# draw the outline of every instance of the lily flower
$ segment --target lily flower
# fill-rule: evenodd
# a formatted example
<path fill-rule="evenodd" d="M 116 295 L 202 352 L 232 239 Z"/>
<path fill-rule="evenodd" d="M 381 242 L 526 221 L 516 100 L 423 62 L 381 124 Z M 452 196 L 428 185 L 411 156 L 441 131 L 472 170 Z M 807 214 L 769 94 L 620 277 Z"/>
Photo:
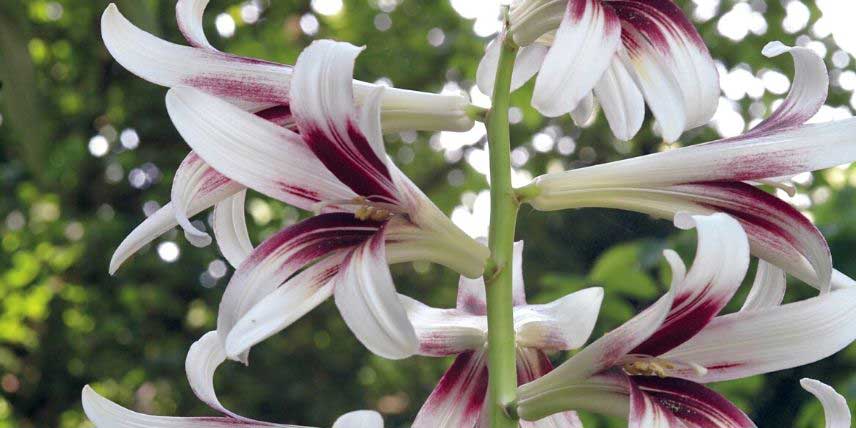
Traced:
<path fill-rule="evenodd" d="M 598 101 L 615 136 L 622 140 L 630 140 L 642 126 L 646 102 L 658 122 L 664 139 L 670 142 L 677 140 L 684 131 L 706 124 L 716 111 L 719 95 L 718 73 L 704 41 L 679 7 L 670 0 L 515 0 L 509 12 L 509 31 L 490 43 L 479 67 L 477 78 L 480 91 L 491 94 L 501 45 L 508 37 L 521 48 L 516 59 L 511 89 L 519 88 L 537 73 L 532 104 L 542 114 L 553 118 L 569 112 L 579 125 L 592 120 Z"/>
<path fill-rule="evenodd" d="M 808 378 L 804 378 L 799 382 L 803 388 L 818 398 L 823 407 L 825 415 L 825 428 L 850 428 L 851 424 L 851 413 L 848 405 L 846 399 L 831 387 L 819 381 Z"/>
<path fill-rule="evenodd" d="M 742 378 L 812 363 L 845 348 L 856 339 L 856 331 L 850 327 L 856 320 L 856 287 L 838 290 L 805 300 L 779 306 L 774 299 L 730 315 L 718 316 L 742 282 L 749 262 L 748 240 L 738 222 L 724 213 L 708 216 L 679 215 L 676 225 L 684 228 L 695 226 L 699 234 L 696 258 L 689 273 L 676 253 L 666 250 L 665 255 L 673 271 L 671 291 L 646 310 L 589 345 L 545 376 L 519 388 L 518 412 L 525 420 L 536 420 L 559 411 L 584 410 L 627 416 L 630 428 L 710 426 L 732 428 L 756 426 L 743 412 L 719 394 L 701 384 Z"/>
<path fill-rule="evenodd" d="M 310 428 L 300 426 L 269 423 L 245 418 L 223 417 L 177 417 L 155 416 L 138 413 L 125 408 L 107 399 L 100 395 L 88 385 L 83 388 L 82 395 L 82 402 L 85 413 L 96 428 L 137 428 L 141 427 L 152 428 L 233 428 L 237 427 L 248 428 Z M 377 412 L 363 410 L 347 413 L 336 420 L 331 428 L 383 428 L 383 422 L 381 417 Z"/>
<path fill-rule="evenodd" d="M 657 217 L 672 219 L 678 211 L 699 214 L 725 212 L 739 220 L 748 234 L 753 254 L 784 269 L 800 279 L 823 290 L 828 290 L 831 278 L 835 283 L 849 280 L 833 270 L 828 246 L 822 234 L 805 216 L 785 202 L 754 186 L 760 183 L 777 184 L 781 178 L 842 164 L 856 159 L 856 119 L 814 124 L 805 124 L 822 106 L 827 95 L 828 78 L 824 62 L 808 48 L 793 48 L 774 42 L 765 46 L 764 55 L 775 56 L 788 51 L 793 56 L 796 73 L 790 92 L 780 107 L 756 127 L 740 136 L 595 166 L 539 176 L 521 193 L 532 195 L 527 201 L 536 209 L 547 210 L 587 207 L 619 208 L 641 212 Z"/>
<path fill-rule="evenodd" d="M 456 309 L 437 309 L 405 296 L 400 296 L 419 339 L 419 354 L 427 356 L 457 356 L 413 421 L 413 428 L 472 428 L 477 425 L 486 396 L 488 380 L 487 355 L 487 318 L 484 278 L 472 279 L 460 277 Z M 514 246 L 512 278 L 517 358 L 518 384 L 524 384 L 544 375 L 553 369 L 545 351 L 577 349 L 587 341 L 595 324 L 603 295 L 602 288 L 590 288 L 579 291 L 547 304 L 531 305 L 526 303 L 522 272 L 522 241 Z M 524 421 L 520 425 L 525 428 L 543 426 L 576 428 L 583 426 L 575 412 L 565 412 L 549 417 L 547 426 Z"/>
<path fill-rule="evenodd" d="M 196 88 L 228 101 L 248 111 L 276 119 L 281 124 L 289 122 L 288 114 L 291 103 L 289 84 L 294 70 L 291 66 L 220 52 L 206 38 L 203 27 L 203 15 L 209 0 L 179 0 L 176 4 L 176 16 L 178 27 L 190 46 L 174 44 L 141 30 L 125 18 L 114 4 L 110 4 L 103 14 L 101 22 L 102 37 L 109 52 L 125 69 L 150 82 L 167 87 L 186 86 Z M 382 96 L 381 106 L 384 128 L 387 132 L 412 129 L 465 131 L 471 128 L 474 123 L 465 112 L 469 102 L 465 95 L 444 95 L 390 88 Z M 358 103 L 362 104 L 378 85 L 354 80 L 353 89 Z"/>
<path fill-rule="evenodd" d="M 379 103 L 384 88 L 377 88 L 360 109 L 354 107 L 351 80 L 355 60 L 361 49 L 352 45 L 324 40 L 315 42 L 299 56 L 291 81 L 292 110 L 298 134 L 242 110 L 226 102 L 192 88 L 174 88 L 167 94 L 167 109 L 179 133 L 205 163 L 236 182 L 294 206 L 321 213 L 284 229 L 260 244 L 238 266 L 225 291 L 218 316 L 218 331 L 229 356 L 245 361 L 248 348 L 285 327 L 333 294 L 347 325 L 371 351 L 388 358 L 404 358 L 416 352 L 417 340 L 393 285 L 387 263 L 425 260 L 443 264 L 469 277 L 480 276 L 489 253 L 486 247 L 465 235 L 391 162 L 384 150 L 380 124 Z M 244 245 L 238 242 L 226 245 L 238 249 Z"/>
<path fill-rule="evenodd" d="M 297 131 L 291 108 L 290 82 L 294 71 L 293 67 L 219 52 L 209 43 L 204 33 L 201 19 L 209 0 L 179 0 L 176 5 L 176 15 L 179 28 L 191 46 L 177 45 L 158 38 L 136 27 L 125 18 L 114 4 L 109 5 L 102 16 L 102 34 L 106 47 L 118 62 L 145 80 L 167 87 L 192 87 L 222 99 L 274 123 Z M 206 164 L 202 158 L 191 152 L 176 171 L 171 202 L 149 217 L 126 238 L 115 252 L 110 264 L 110 274 L 115 273 L 123 262 L 152 240 L 178 225 L 182 226 L 189 241 L 195 246 L 206 246 L 212 241 L 209 235 L 193 226 L 188 218 L 215 205 L 215 233 L 234 234 L 236 226 L 242 246 L 235 248 L 220 248 L 234 266 L 251 247 L 248 238 L 241 233 L 243 218 L 239 208 L 243 206 L 243 186 Z M 464 95 L 443 95 L 388 88 L 380 96 L 381 123 L 385 132 L 412 129 L 464 131 L 472 127 L 473 121 L 465 114 L 469 103 Z M 354 96 L 358 104 L 364 103 L 379 86 L 353 80 Z"/>

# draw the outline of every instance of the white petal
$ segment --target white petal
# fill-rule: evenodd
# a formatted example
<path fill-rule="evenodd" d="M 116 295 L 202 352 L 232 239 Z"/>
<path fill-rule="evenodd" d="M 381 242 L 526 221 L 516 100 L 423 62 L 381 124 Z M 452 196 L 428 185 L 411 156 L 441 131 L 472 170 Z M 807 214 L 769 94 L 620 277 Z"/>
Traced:
<path fill-rule="evenodd" d="M 664 405 L 658 401 L 652 396 L 642 391 L 634 382 L 631 377 L 627 381 L 629 387 L 630 403 L 630 410 L 628 420 L 628 428 L 688 428 L 671 410 L 671 408 Z"/>
<path fill-rule="evenodd" d="M 207 49 L 196 48 L 174 44 L 158 38 L 136 27 L 123 16 L 115 5 L 111 4 L 106 8 L 101 21 L 102 38 L 110 54 L 129 71 L 150 82 L 166 87 L 192 86 L 223 98 L 247 110 L 256 110 L 278 104 L 288 104 L 288 81 L 291 71 L 290 67 L 226 54 Z"/>
<path fill-rule="evenodd" d="M 831 387 L 819 381 L 808 378 L 804 378 L 799 382 L 803 388 L 813 394 L 822 404 L 824 409 L 826 428 L 850 428 L 851 424 L 851 413 L 847 402 L 845 398 Z"/>
<path fill-rule="evenodd" d="M 660 62 L 656 54 L 651 50 L 644 52 L 634 51 L 635 55 L 623 50 L 619 50 L 619 57 L 626 69 L 630 70 L 635 83 L 642 94 L 653 115 L 656 119 L 663 139 L 668 142 L 675 142 L 688 127 L 687 110 L 686 104 L 689 100 L 684 100 L 678 81 L 672 74 L 668 67 Z M 624 30 L 625 37 L 629 40 L 638 40 L 642 38 L 639 34 L 634 34 L 632 30 Z"/>
<path fill-rule="evenodd" d="M 248 420 L 241 420 L 225 417 L 178 417 L 152 416 L 134 412 L 110 401 L 96 393 L 92 388 L 87 385 L 83 388 L 82 397 L 83 408 L 88 418 L 92 421 L 96 428 L 234 428 L 238 426 L 245 428 L 301 428 L 291 425 L 284 425 Z"/>
<path fill-rule="evenodd" d="M 179 0 L 176 4 L 176 16 L 179 29 L 185 38 L 192 46 L 216 50 L 208 41 L 203 28 L 203 17 L 205 9 L 210 0 Z"/>
<path fill-rule="evenodd" d="M 226 353 L 231 358 L 237 359 L 255 345 L 284 329 L 330 297 L 333 292 L 332 278 L 339 270 L 344 254 L 338 253 L 329 256 L 306 269 L 288 280 L 257 303 L 241 317 L 230 331 L 225 340 Z"/>
<path fill-rule="evenodd" d="M 524 241 L 517 241 L 513 244 L 512 261 L 512 304 L 516 306 L 526 305 L 525 287 L 523 275 L 523 257 Z"/>
<path fill-rule="evenodd" d="M 380 224 L 356 220 L 352 214 L 342 213 L 315 216 L 284 229 L 262 242 L 238 268 L 225 289 L 218 312 L 217 327 L 221 340 L 225 341 L 235 324 L 259 302 L 272 293 L 289 278 L 307 265 L 336 251 L 352 248 L 370 238 L 377 230 Z M 244 352 L 239 359 L 246 363 L 248 357 Z"/>
<path fill-rule="evenodd" d="M 616 57 L 594 88 L 594 92 L 608 121 L 610 128 L 617 139 L 625 141 L 631 140 L 641 128 L 645 115 L 645 105 L 642 93 L 621 61 Z"/>
<path fill-rule="evenodd" d="M 348 413 L 338 418 L 333 425 L 332 428 L 383 428 L 383 420 L 380 414 L 374 411 L 363 410 Z"/>
<path fill-rule="evenodd" d="M 687 428 L 706 427 L 733 428 L 758 428 L 745 413 L 720 394 L 702 385 L 681 379 L 673 378 L 663 378 L 652 376 L 629 377 L 629 381 L 633 386 L 631 390 L 631 402 L 635 402 L 640 399 L 639 395 L 645 395 L 644 399 L 659 406 L 679 419 L 678 426 L 687 426 Z M 651 425 L 632 421 L 636 405 L 631 411 L 631 426 L 641 428 L 661 425 Z"/>
<path fill-rule="evenodd" d="M 342 269 L 335 279 L 335 302 L 346 324 L 362 343 L 373 353 L 388 359 L 399 359 L 408 357 L 418 352 L 419 344 L 415 331 L 408 318 L 399 296 L 396 292 L 387 263 L 383 232 L 379 232 L 368 241 L 355 249 L 345 261 Z"/>
<path fill-rule="evenodd" d="M 533 77 L 540 70 L 548 51 L 548 47 L 540 44 L 534 44 L 527 46 L 521 47 L 516 56 L 511 82 L 511 92 L 517 90 Z M 480 91 L 488 96 L 492 96 L 495 82 L 500 50 L 500 44 L 497 39 L 493 39 L 486 47 L 485 54 L 479 64 L 476 76 L 476 81 Z"/>
<path fill-rule="evenodd" d="M 780 305 L 785 297 L 787 284 L 785 272 L 781 269 L 763 260 L 759 260 L 756 275 L 751 289 L 740 311 L 748 311 L 768 308 Z"/>
<path fill-rule="evenodd" d="M 660 1 L 653 5 L 648 2 L 614 2 L 610 4 L 622 21 L 623 41 L 627 52 L 628 68 L 635 71 L 634 75 L 668 141 L 674 141 L 685 130 L 706 124 L 714 114 L 718 105 L 719 93 L 718 72 L 704 42 L 693 25 L 674 2 Z M 668 79 L 669 85 L 660 87 L 669 92 L 659 93 L 653 90 L 661 79 Z M 683 109 L 682 114 L 675 114 L 665 102 L 672 102 Z M 672 118 L 683 121 L 684 129 L 678 128 L 678 123 L 666 122 Z"/>
<path fill-rule="evenodd" d="M 774 57 L 787 52 L 793 56 L 795 74 L 789 93 L 779 108 L 760 124 L 751 130 L 748 134 L 759 134 L 773 130 L 801 125 L 817 113 L 826 100 L 829 86 L 829 78 L 825 64 L 822 58 L 809 48 L 799 47 L 788 47 L 779 42 L 772 42 L 764 47 L 763 54 L 768 57 Z"/>
<path fill-rule="evenodd" d="M 419 342 L 419 351 L 420 355 L 439 356 L 453 355 L 471 350 L 480 349 L 486 344 L 487 331 L 487 320 L 485 316 L 474 315 L 458 309 L 439 309 L 428 306 L 414 299 L 403 295 L 399 295 L 408 317 L 414 328 Z"/>
<path fill-rule="evenodd" d="M 714 212 L 725 212 L 739 220 L 749 237 L 752 254 L 784 269 L 793 275 L 824 292 L 828 290 L 832 271 L 832 260 L 826 240 L 817 228 L 800 212 L 782 200 L 748 184 L 740 182 L 709 182 L 661 187 L 636 187 L 631 185 L 580 190 L 569 188 L 577 184 L 564 180 L 572 176 L 568 173 L 561 184 L 556 180 L 531 202 L 534 207 L 544 210 L 590 207 L 619 208 L 642 212 L 661 218 L 673 218 L 677 212 L 686 211 L 695 214 L 710 214 Z"/>
<path fill-rule="evenodd" d="M 226 359 L 222 345 L 216 331 L 210 331 L 204 335 L 191 346 L 185 359 L 185 369 L 189 384 L 195 395 L 202 401 L 215 410 L 231 417 L 241 419 L 243 418 L 227 409 L 222 405 L 217 397 L 213 382 L 214 376 L 217 369 Z"/>
<path fill-rule="evenodd" d="M 621 31 L 619 21 L 610 7 L 606 7 L 598 0 L 573 0 L 568 3 L 568 8 L 558 29 L 552 46 L 546 56 L 535 83 L 532 104 L 538 111 L 547 116 L 554 117 L 571 112 L 578 104 L 594 87 L 608 67 L 614 53 L 619 46 Z"/>
<path fill-rule="evenodd" d="M 841 272 L 837 270 L 833 270 L 831 282 L 831 288 L 834 290 L 856 287 L 856 281 Z"/>
<path fill-rule="evenodd" d="M 487 371 L 487 356 L 484 350 L 466 352 L 459 355 L 444 375 L 423 405 L 412 424 L 412 428 L 451 428 L 474 427 L 479 418 L 486 395 L 488 378 Z"/>
<path fill-rule="evenodd" d="M 233 182 L 208 165 L 195 153 L 191 152 L 182 162 L 175 174 L 171 191 L 171 201 L 175 211 L 177 223 L 184 229 L 186 238 L 195 246 L 202 247 L 209 245 L 212 241 L 210 235 L 200 230 L 190 223 L 188 211 L 195 198 L 205 198 L 207 193 L 222 192 L 225 187 L 230 189 L 240 185 Z"/>
<path fill-rule="evenodd" d="M 851 328 L 856 322 L 856 289 L 844 289 L 824 294 L 817 297 L 775 307 L 726 315 L 717 318 L 700 333 L 687 342 L 662 356 L 664 358 L 695 363 L 707 368 L 707 373 L 703 375 L 695 372 L 680 373 L 680 377 L 701 382 L 710 382 L 741 378 L 804 365 L 823 359 L 837 352 L 856 340 L 856 329 Z"/>
<path fill-rule="evenodd" d="M 213 213 L 212 226 L 217 244 L 221 252 L 231 265 L 236 268 L 250 255 L 253 250 L 246 224 L 245 205 L 246 189 L 216 204 Z"/>
<path fill-rule="evenodd" d="M 514 310 L 514 322 L 518 345 L 533 348 L 549 350 L 567 350 L 576 349 L 584 345 L 588 339 L 596 323 L 603 297 L 603 288 L 594 287 L 578 291 L 547 304 L 518 306 Z"/>
<path fill-rule="evenodd" d="M 485 285 L 482 277 L 472 279 L 461 276 L 459 281 L 456 308 L 464 312 L 477 315 L 487 315 Z"/>
<path fill-rule="evenodd" d="M 514 69 L 512 73 L 511 90 L 514 91 L 518 89 L 530 80 L 541 68 L 549 49 L 548 47 L 540 44 L 535 44 L 527 46 L 521 47 L 518 52 L 515 61 Z"/>
<path fill-rule="evenodd" d="M 476 76 L 476 81 L 480 91 L 488 96 L 492 96 L 495 82 L 499 59 L 501 48 L 501 42 L 497 39 L 492 39 L 485 48 L 485 53 L 478 66 Z"/>
<path fill-rule="evenodd" d="M 109 271 L 112 276 L 122 264 L 144 246 L 171 229 L 178 225 L 176 218 L 176 211 L 173 203 L 168 203 L 147 218 L 139 225 L 123 240 L 115 251 L 110 262 Z M 235 182 L 227 181 L 222 186 L 207 192 L 201 192 L 194 195 L 186 209 L 187 216 L 192 216 L 242 190 L 244 187 Z"/>
<path fill-rule="evenodd" d="M 361 129 L 354 101 L 351 82 L 355 60 L 362 49 L 350 44 L 318 39 L 302 52 L 297 61 L 291 87 L 292 111 L 303 140 L 321 162 L 342 182 L 357 194 L 375 202 L 389 203 L 396 205 L 400 202 L 384 155 L 378 155 L 384 152 L 380 134 L 372 125 L 367 129 Z M 364 109 L 366 121 L 377 112 Z M 372 131 L 372 135 L 367 135 L 366 131 Z"/>
<path fill-rule="evenodd" d="M 200 157 L 219 172 L 233 180 L 262 193 L 303 209 L 310 209 L 320 201 L 353 199 L 356 195 L 339 182 L 305 146 L 297 134 L 255 116 L 212 96 L 191 88 L 174 88 L 167 93 L 167 109 L 174 124 L 181 135 Z"/>
<path fill-rule="evenodd" d="M 584 97 L 570 113 L 571 117 L 576 125 L 579 127 L 586 127 L 591 125 L 595 119 L 598 107 L 597 100 L 591 92 Z"/>
<path fill-rule="evenodd" d="M 720 212 L 709 216 L 692 216 L 680 212 L 675 219 L 675 224 L 679 227 L 686 229 L 695 227 L 698 232 L 698 242 L 694 261 L 689 271 L 682 280 L 675 284 L 676 292 L 673 306 L 669 314 L 657 331 L 630 353 L 634 354 L 656 356 L 670 350 L 691 338 L 705 327 L 729 302 L 741 284 L 749 265 L 749 246 L 747 237 L 740 225 L 735 219 Z"/>

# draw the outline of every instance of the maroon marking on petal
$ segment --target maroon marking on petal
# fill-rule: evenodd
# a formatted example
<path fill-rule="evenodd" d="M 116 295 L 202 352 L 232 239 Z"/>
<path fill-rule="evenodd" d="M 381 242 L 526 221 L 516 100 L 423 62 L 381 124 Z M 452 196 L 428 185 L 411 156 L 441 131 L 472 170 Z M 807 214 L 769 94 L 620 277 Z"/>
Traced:
<path fill-rule="evenodd" d="M 304 140 L 319 160 L 341 181 L 359 195 L 376 202 L 397 203 L 397 199 L 392 190 L 394 188 L 388 171 L 385 166 L 375 155 L 364 136 L 349 121 L 347 135 L 328 135 L 318 127 L 306 123 L 300 124 L 300 130 Z M 331 133 L 335 133 L 335 124 L 330 124 Z M 359 135 L 358 139 L 354 140 L 351 135 Z M 378 169 L 378 161 L 383 168 Z M 351 142 L 345 141 L 346 137 Z"/>
<path fill-rule="evenodd" d="M 287 103 L 283 105 L 279 105 L 262 110 L 255 113 L 257 116 L 281 126 L 289 124 L 293 122 L 293 118 L 290 107 Z"/>
<path fill-rule="evenodd" d="M 607 0 L 607 4 L 613 7 L 620 19 L 627 25 L 638 31 L 655 47 L 666 53 L 672 48 L 666 35 L 667 33 L 679 41 L 689 41 L 696 48 L 708 53 L 707 48 L 703 40 L 693 25 L 680 8 L 672 0 Z"/>
<path fill-rule="evenodd" d="M 723 203 L 713 203 L 705 204 L 710 208 L 725 212 L 735 217 L 743 223 L 753 224 L 778 236 L 793 244 L 800 244 L 799 239 L 781 226 L 788 223 L 798 225 L 825 242 L 823 236 L 813 223 L 801 213 L 786 202 L 745 182 L 727 182 L 699 182 L 690 184 L 686 186 L 674 186 L 678 188 L 686 188 L 690 189 L 694 186 L 700 186 L 710 192 L 718 193 Z"/>
<path fill-rule="evenodd" d="M 279 183 L 279 188 L 288 193 L 296 196 L 314 202 L 321 202 L 321 197 L 317 192 L 304 188 L 284 183 Z"/>
<path fill-rule="evenodd" d="M 799 161 L 807 149 L 790 149 L 762 155 L 755 154 L 732 158 L 727 165 L 723 166 L 723 172 L 728 174 L 728 180 L 739 181 L 754 180 L 787 175 L 812 169 Z M 741 138 L 736 139 L 715 141 L 707 144 L 717 144 L 730 143 L 737 144 L 745 140 Z"/>
<path fill-rule="evenodd" d="M 460 309 L 475 315 L 486 315 L 487 313 L 486 303 L 477 296 L 467 295 L 460 298 L 457 305 L 459 309 Z"/>
<path fill-rule="evenodd" d="M 443 376 L 420 410 L 413 424 L 413 428 L 435 428 L 437 424 L 437 417 L 444 416 L 435 414 L 436 409 L 446 406 L 463 410 L 462 417 L 460 421 L 460 427 L 473 427 L 477 422 L 486 397 L 488 382 L 488 371 L 484 351 L 468 351 L 457 356 L 453 363 Z"/>
<path fill-rule="evenodd" d="M 629 353 L 655 356 L 660 355 L 686 342 L 707 326 L 729 301 L 731 296 L 726 296 L 716 299 L 712 299 L 703 292 L 696 296 L 696 302 L 690 302 L 685 306 L 681 306 L 689 296 L 683 295 L 682 300 L 674 299 L 673 308 L 682 308 L 669 314 L 661 327 L 650 337 Z M 705 297 L 709 300 L 702 301 Z"/>
<path fill-rule="evenodd" d="M 587 10 L 591 8 L 600 7 L 600 5 L 595 2 L 599 0 L 569 0 L 567 11 L 574 20 L 574 21 L 579 22 L 584 16 Z"/>
<path fill-rule="evenodd" d="M 544 351 L 536 349 L 530 349 L 526 348 L 518 352 L 517 359 L 517 378 L 518 386 L 531 382 L 549 373 L 554 367 Z M 521 355 L 521 352 L 534 353 L 534 359 Z"/>
<path fill-rule="evenodd" d="M 364 221 L 357 220 L 351 213 L 331 213 L 315 216 L 286 228 L 269 238 L 259 245 L 238 269 L 242 271 L 250 269 L 275 253 L 295 250 L 305 245 L 291 260 L 310 260 L 326 254 L 337 249 L 355 246 L 364 242 L 376 233 L 382 222 Z"/>
<path fill-rule="evenodd" d="M 438 398 L 448 397 L 454 390 L 462 384 L 468 384 L 474 381 L 473 393 L 466 397 L 456 397 L 459 398 L 466 398 L 466 414 L 479 415 L 487 390 L 487 365 L 481 360 L 481 367 L 471 370 L 471 365 L 478 362 L 473 361 L 476 351 L 469 351 L 459 355 L 441 379 L 435 391 L 438 394 Z"/>
<path fill-rule="evenodd" d="M 755 424 L 750 420 L 746 414 L 725 398 L 714 391 L 694 382 L 676 378 L 666 378 L 639 376 L 633 376 L 633 380 L 642 391 L 650 396 L 684 422 L 702 428 L 754 428 Z"/>
<path fill-rule="evenodd" d="M 462 349 L 459 347 L 449 345 L 449 335 L 440 333 L 432 333 L 430 334 L 423 334 L 419 336 L 419 349 L 421 354 L 435 356 L 448 355 L 452 355 L 460 353 Z"/>
<path fill-rule="evenodd" d="M 185 79 L 183 83 L 217 96 L 235 98 L 254 102 L 276 104 L 288 104 L 289 100 L 288 95 L 288 88 L 283 85 L 273 85 L 269 83 L 254 82 L 250 79 L 246 80 L 238 80 L 217 75 L 201 75 Z"/>

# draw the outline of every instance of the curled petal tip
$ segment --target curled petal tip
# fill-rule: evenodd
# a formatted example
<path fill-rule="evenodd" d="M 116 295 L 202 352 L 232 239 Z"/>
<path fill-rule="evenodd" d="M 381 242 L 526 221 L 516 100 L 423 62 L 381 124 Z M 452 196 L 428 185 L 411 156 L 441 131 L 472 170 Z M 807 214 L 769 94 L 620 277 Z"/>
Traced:
<path fill-rule="evenodd" d="M 773 41 L 766 44 L 762 50 L 762 54 L 767 57 L 774 57 L 790 51 L 792 48 L 784 44 L 780 41 Z"/>

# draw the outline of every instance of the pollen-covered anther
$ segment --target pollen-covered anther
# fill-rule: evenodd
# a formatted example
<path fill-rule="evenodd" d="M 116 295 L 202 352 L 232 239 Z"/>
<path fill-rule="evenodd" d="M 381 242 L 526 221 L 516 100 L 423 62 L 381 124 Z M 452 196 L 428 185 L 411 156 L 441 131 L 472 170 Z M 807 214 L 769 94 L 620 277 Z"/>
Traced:
<path fill-rule="evenodd" d="M 373 207 L 368 205 L 362 205 L 356 209 L 355 214 L 354 212 L 356 218 L 363 221 L 367 220 L 380 221 L 384 221 L 389 219 L 392 215 L 390 211 L 386 209 Z"/>
<path fill-rule="evenodd" d="M 684 373 L 691 372 L 699 376 L 704 376 L 707 372 L 706 368 L 696 363 L 648 356 L 636 355 L 628 355 L 619 364 L 627 374 L 645 376 L 672 377 L 679 373 Z"/>
<path fill-rule="evenodd" d="M 668 377 L 668 371 L 676 368 L 675 364 L 667 360 L 653 358 L 633 361 L 625 364 L 623 366 L 624 371 L 630 375 L 657 376 L 663 378 Z"/>

